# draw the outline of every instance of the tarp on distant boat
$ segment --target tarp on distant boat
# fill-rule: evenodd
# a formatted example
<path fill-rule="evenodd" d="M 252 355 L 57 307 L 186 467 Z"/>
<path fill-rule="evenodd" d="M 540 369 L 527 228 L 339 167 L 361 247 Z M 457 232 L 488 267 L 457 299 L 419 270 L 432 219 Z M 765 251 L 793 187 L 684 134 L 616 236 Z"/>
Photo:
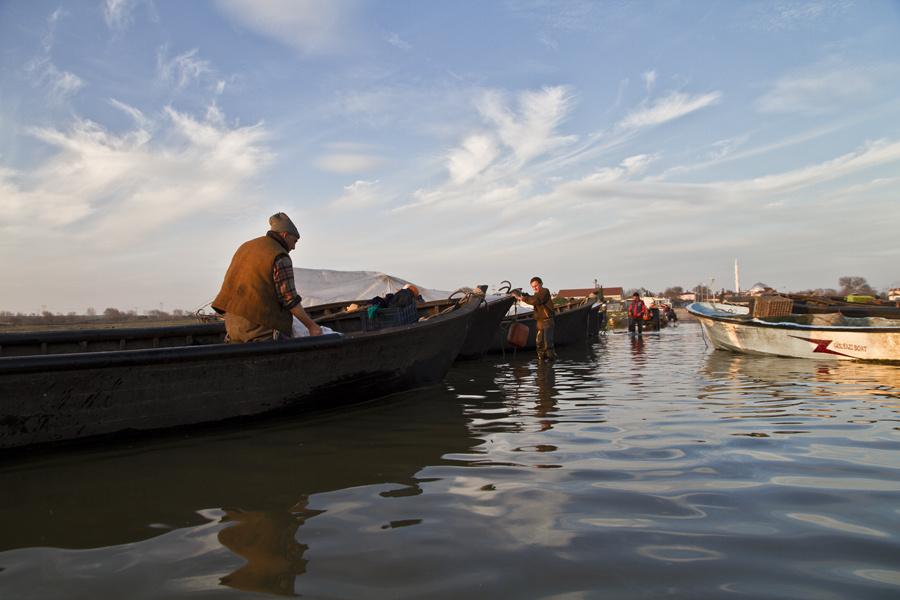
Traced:
<path fill-rule="evenodd" d="M 417 283 L 374 271 L 339 271 L 331 270 L 294 268 L 295 286 L 302 298 L 302 305 L 306 306 L 358 300 L 366 300 L 396 292 L 408 284 L 414 284 L 426 302 L 447 299 L 453 292 L 425 288 Z"/>

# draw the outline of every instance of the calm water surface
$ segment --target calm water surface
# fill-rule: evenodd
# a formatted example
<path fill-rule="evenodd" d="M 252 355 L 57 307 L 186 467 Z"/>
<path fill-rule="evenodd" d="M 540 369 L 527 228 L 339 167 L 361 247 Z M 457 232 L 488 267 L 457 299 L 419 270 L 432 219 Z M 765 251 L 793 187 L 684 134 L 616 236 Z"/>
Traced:
<path fill-rule="evenodd" d="M 539 367 L 531 352 L 456 365 L 443 384 L 348 410 L 249 428 L 0 461 L 0 599 L 262 598 L 276 594 L 318 599 L 454 599 L 815 598 L 900 598 L 900 367 L 740 356 L 707 349 L 697 324 L 683 324 L 635 342 L 626 334 L 610 333 L 582 345 L 559 349 L 560 359 L 552 368 Z"/>

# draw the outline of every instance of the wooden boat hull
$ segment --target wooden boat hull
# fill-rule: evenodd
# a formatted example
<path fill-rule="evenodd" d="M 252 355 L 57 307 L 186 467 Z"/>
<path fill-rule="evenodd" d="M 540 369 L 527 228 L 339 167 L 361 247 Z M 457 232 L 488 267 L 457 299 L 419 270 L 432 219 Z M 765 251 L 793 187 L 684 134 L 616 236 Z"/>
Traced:
<path fill-rule="evenodd" d="M 511 296 L 505 296 L 479 301 L 479 295 L 472 295 L 470 300 L 480 303 L 467 336 L 457 355 L 457 360 L 475 360 L 487 353 L 500 326 L 502 320 L 516 299 Z M 309 307 L 306 312 L 319 324 L 343 333 L 351 333 L 361 331 L 367 301 L 334 303 Z M 416 307 L 420 318 L 430 318 L 457 305 L 457 300 L 446 300 L 421 303 Z M 363 307 L 358 311 L 347 312 L 347 307 L 353 304 Z"/>
<path fill-rule="evenodd" d="M 328 409 L 368 401 L 386 395 L 436 383 L 445 376 L 465 339 L 477 308 L 474 302 L 433 319 L 377 332 L 300 338 L 287 341 L 240 344 L 213 344 L 134 350 L 0 357 L 0 448 L 11 448 L 51 442 L 62 442 L 130 432 L 143 432 L 216 423 L 238 422 L 262 416 Z M 209 324 L 196 326 L 199 332 L 209 330 Z"/>
<path fill-rule="evenodd" d="M 714 348 L 742 353 L 828 360 L 889 361 L 900 361 L 900 321 L 896 321 L 897 326 L 879 327 L 806 325 L 799 323 L 769 321 L 749 318 L 746 307 L 721 305 L 709 303 L 695 303 L 687 307 L 688 312 L 698 319 L 708 340 Z"/>
<path fill-rule="evenodd" d="M 597 321 L 590 318 L 599 310 L 595 307 L 595 299 L 587 298 L 582 304 L 558 312 L 554 318 L 554 346 L 563 346 L 585 340 L 588 336 L 596 333 L 598 329 Z M 531 350 L 536 349 L 536 322 L 531 313 L 525 315 L 508 315 L 502 320 L 500 328 L 495 332 L 490 348 L 490 352 L 511 352 L 522 349 Z M 521 323 L 528 327 L 529 331 L 524 346 L 519 348 L 508 343 L 507 338 L 510 326 L 514 323 Z"/>
<path fill-rule="evenodd" d="M 515 302 L 515 297 L 507 296 L 486 303 L 480 307 L 467 337 L 458 355 L 458 360 L 473 360 L 484 356 L 489 350 L 496 334 L 500 330 L 502 321 L 510 308 Z"/>

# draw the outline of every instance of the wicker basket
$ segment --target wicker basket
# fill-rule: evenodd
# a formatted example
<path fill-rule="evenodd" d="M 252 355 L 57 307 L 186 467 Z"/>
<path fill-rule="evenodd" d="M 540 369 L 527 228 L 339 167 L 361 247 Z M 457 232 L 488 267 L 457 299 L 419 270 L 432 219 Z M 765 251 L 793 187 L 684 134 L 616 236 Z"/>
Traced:
<path fill-rule="evenodd" d="M 375 331 L 387 328 L 413 323 L 418 320 L 418 312 L 414 302 L 408 306 L 401 308 L 379 308 L 372 319 L 368 318 L 368 311 L 362 311 L 360 316 L 362 323 L 362 327 L 363 331 Z"/>
<path fill-rule="evenodd" d="M 789 298 L 778 296 L 761 296 L 753 299 L 753 303 L 751 309 L 751 316 L 760 318 L 782 316 L 786 316 L 791 314 L 793 305 L 793 301 Z"/>

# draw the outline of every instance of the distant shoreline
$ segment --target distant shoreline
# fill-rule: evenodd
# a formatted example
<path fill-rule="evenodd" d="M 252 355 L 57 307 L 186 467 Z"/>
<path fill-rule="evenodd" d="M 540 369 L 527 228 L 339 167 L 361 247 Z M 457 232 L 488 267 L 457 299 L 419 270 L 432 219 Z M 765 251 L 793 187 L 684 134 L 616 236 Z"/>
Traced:
<path fill-rule="evenodd" d="M 197 324 L 197 318 L 193 315 L 185 317 L 159 320 L 104 320 L 100 319 L 93 322 L 80 322 L 76 323 L 15 325 L 0 323 L 0 333 L 13 333 L 37 331 L 77 330 L 86 329 L 106 329 L 143 327 L 158 327 Z"/>

